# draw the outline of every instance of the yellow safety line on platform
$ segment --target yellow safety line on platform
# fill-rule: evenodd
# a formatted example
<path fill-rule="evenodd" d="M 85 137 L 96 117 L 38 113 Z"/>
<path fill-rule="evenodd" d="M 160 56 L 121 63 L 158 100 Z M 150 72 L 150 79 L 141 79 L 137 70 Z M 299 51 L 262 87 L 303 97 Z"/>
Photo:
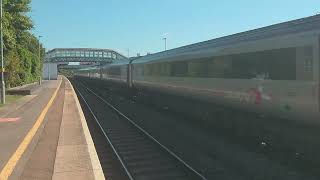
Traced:
<path fill-rule="evenodd" d="M 0 176 L 0 180 L 5 180 L 9 178 L 9 177 L 12 173 L 17 163 L 21 157 L 32 140 L 37 131 L 42 123 L 46 115 L 54 100 L 61 85 L 62 80 L 61 80 L 57 88 L 49 101 L 37 119 L 35 123 L 31 129 L 29 131 L 12 156 L 11 156 L 9 160 L 1 171 Z"/>

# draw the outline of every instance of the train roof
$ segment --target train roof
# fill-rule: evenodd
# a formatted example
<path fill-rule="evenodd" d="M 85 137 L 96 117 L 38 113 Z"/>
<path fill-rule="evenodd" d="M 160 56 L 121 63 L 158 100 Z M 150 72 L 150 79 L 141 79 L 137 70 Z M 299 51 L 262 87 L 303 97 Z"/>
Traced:
<path fill-rule="evenodd" d="M 105 67 L 114 66 L 125 65 L 129 64 L 129 59 L 122 59 L 118 60 L 115 60 L 111 62 L 113 63 L 108 63 L 102 66 Z"/>
<path fill-rule="evenodd" d="M 136 63 L 157 60 L 170 57 L 173 57 L 177 55 L 192 51 L 209 48 L 222 47 L 243 42 L 247 42 L 252 41 L 265 39 L 273 37 L 281 36 L 289 34 L 293 34 L 311 31 L 320 31 L 320 15 L 315 15 L 313 16 L 307 17 L 299 19 L 281 23 L 260 28 L 239 33 L 214 39 L 193 44 L 184 46 L 177 48 L 148 55 L 132 60 Z"/>
<path fill-rule="evenodd" d="M 120 66 L 129 64 L 129 60 L 125 59 L 121 59 L 119 60 L 115 60 L 111 63 L 108 63 L 104 65 L 103 64 L 102 68 L 109 67 L 114 66 Z M 89 71 L 99 69 L 101 68 L 100 66 L 93 66 L 89 67 L 80 69 L 77 70 L 79 71 Z"/>

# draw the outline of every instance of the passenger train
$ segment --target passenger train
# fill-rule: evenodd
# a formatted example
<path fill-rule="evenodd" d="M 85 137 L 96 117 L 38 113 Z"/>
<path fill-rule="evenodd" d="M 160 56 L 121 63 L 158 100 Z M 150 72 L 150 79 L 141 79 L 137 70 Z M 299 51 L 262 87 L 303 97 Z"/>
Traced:
<path fill-rule="evenodd" d="M 79 70 L 76 75 L 115 81 L 121 83 L 128 83 L 128 88 L 151 89 L 212 102 L 243 109 L 265 113 L 271 113 L 280 117 L 290 118 L 307 122 L 316 123 L 320 122 L 319 115 L 320 106 L 319 87 L 320 76 L 319 72 L 320 48 L 320 15 L 313 16 L 265 27 L 182 47 L 131 59 L 119 60 L 101 67 Z"/>

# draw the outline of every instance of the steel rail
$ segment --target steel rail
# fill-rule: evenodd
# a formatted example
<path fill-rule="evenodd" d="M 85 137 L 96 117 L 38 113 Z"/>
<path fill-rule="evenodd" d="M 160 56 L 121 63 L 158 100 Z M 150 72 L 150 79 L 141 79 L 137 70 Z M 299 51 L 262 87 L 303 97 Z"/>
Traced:
<path fill-rule="evenodd" d="M 94 92 L 94 91 L 87 87 L 81 82 L 79 82 L 81 86 L 82 86 L 97 97 L 103 102 L 116 112 L 127 120 L 133 125 L 146 135 L 148 137 L 156 143 L 162 148 L 176 159 L 186 167 L 203 180 L 207 180 L 207 178 L 206 178 L 191 166 L 188 164 L 177 155 L 157 140 L 150 134 L 138 125 L 128 117 L 125 115 L 119 110 L 112 105 L 103 98 Z"/>
<path fill-rule="evenodd" d="M 107 134 L 104 130 L 97 118 L 93 112 L 90 106 L 85 99 L 82 94 L 78 89 L 76 86 L 75 89 L 79 94 L 82 99 L 86 105 L 93 117 L 100 128 L 100 129 L 106 138 L 111 147 L 121 164 L 130 180 L 134 180 L 134 179 L 129 170 L 125 164 L 123 160 L 120 155 L 119 155 L 117 151 Z"/>

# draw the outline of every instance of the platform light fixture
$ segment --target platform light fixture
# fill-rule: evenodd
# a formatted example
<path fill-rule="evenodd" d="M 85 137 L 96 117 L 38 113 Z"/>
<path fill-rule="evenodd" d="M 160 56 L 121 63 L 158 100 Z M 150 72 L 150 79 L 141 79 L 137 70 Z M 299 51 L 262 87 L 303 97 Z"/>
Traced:
<path fill-rule="evenodd" d="M 4 53 L 3 46 L 4 42 L 3 41 L 3 2 L 4 1 L 0 0 L 0 19 L 1 17 L 0 24 L 0 39 L 1 43 L 0 47 L 1 59 L 1 103 L 4 104 L 5 104 L 6 101 L 4 100 L 6 99 L 5 96 L 5 87 L 4 70 L 4 56 L 3 51 Z"/>
<path fill-rule="evenodd" d="M 165 37 L 163 38 L 164 42 L 165 52 L 167 49 L 167 38 Z"/>
<path fill-rule="evenodd" d="M 38 38 L 38 51 L 39 61 L 40 69 L 39 80 L 39 84 L 40 86 L 42 82 L 42 78 L 41 75 L 42 77 L 41 64 L 41 46 L 40 39 L 44 36 L 39 35 Z"/>

